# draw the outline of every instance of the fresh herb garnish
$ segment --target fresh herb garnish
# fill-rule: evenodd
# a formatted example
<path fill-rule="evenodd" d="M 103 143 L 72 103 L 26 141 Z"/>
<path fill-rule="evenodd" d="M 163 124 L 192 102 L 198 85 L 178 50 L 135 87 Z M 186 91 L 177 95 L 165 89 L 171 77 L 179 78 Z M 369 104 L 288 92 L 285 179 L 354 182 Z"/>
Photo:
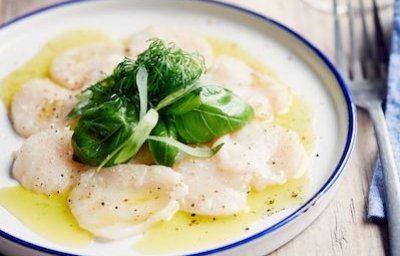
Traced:
<path fill-rule="evenodd" d="M 167 166 L 172 166 L 181 152 L 198 157 L 210 157 L 218 152 L 222 144 L 214 148 L 202 147 L 192 147 L 185 144 L 200 144 L 209 142 L 218 137 L 237 130 L 246 124 L 253 116 L 253 110 L 245 101 L 230 91 L 215 85 L 211 85 L 198 80 L 205 71 L 204 59 L 196 54 L 189 54 L 171 44 L 166 45 L 160 39 L 154 39 L 147 50 L 140 54 L 136 61 L 126 58 L 121 62 L 110 76 L 90 87 L 78 96 L 78 103 L 68 116 L 72 119 L 79 118 L 77 125 L 72 138 L 75 159 L 83 163 L 98 167 L 98 171 L 104 166 L 110 166 L 127 162 L 135 155 L 147 140 L 150 151 L 155 161 L 159 164 Z"/>
<path fill-rule="evenodd" d="M 140 104 L 140 119 L 142 119 L 146 113 L 148 104 L 148 98 L 147 83 L 148 75 L 147 71 L 144 67 L 140 67 L 136 76 L 136 83 L 138 88 Z"/>
<path fill-rule="evenodd" d="M 183 152 L 189 155 L 197 157 L 206 158 L 210 157 L 217 153 L 221 148 L 223 145 L 223 143 L 219 144 L 213 148 L 203 147 L 192 147 L 188 146 L 185 144 L 173 139 L 167 137 L 155 136 L 150 136 L 147 138 L 151 141 L 154 141 L 164 143 L 167 145 L 172 146 L 177 148 Z"/>
<path fill-rule="evenodd" d="M 166 114 L 174 124 L 181 140 L 185 143 L 206 143 L 217 137 L 230 133 L 239 129 L 245 125 L 249 121 L 253 118 L 253 109 L 242 99 L 228 90 L 214 85 L 203 85 L 180 99 L 174 103 L 165 110 Z"/>
<path fill-rule="evenodd" d="M 98 106 L 90 108 L 83 112 L 72 136 L 72 144 L 74 151 L 74 158 L 83 163 L 94 166 L 100 165 L 106 157 L 110 154 L 128 139 L 132 134 L 139 122 L 138 109 L 136 109 L 134 104 L 129 103 L 128 99 L 121 97 L 119 97 L 103 103 Z"/>
<path fill-rule="evenodd" d="M 161 165 L 168 166 L 172 166 L 175 162 L 178 157 L 179 152 L 179 148 L 168 143 L 166 143 L 160 140 L 149 140 L 148 143 L 149 149 L 156 163 Z M 177 140 L 178 136 L 175 126 L 173 124 L 166 122 L 162 120 L 159 120 L 158 124 L 153 130 L 151 134 L 152 136 L 156 136 L 159 138 L 165 138 L 175 140 Z"/>
<path fill-rule="evenodd" d="M 140 54 L 138 56 L 135 62 L 135 66 L 141 66 L 145 67 L 149 75 L 148 77 L 149 97 L 150 101 L 154 105 L 172 93 L 178 90 L 191 85 L 198 80 L 205 71 L 205 66 L 203 57 L 197 54 L 190 54 L 177 47 L 172 43 L 166 44 L 158 39 L 153 39 L 152 42 L 147 50 Z"/>
<path fill-rule="evenodd" d="M 146 141 L 152 130 L 156 126 L 158 119 L 158 112 L 152 109 L 150 109 L 140 121 L 132 132 L 131 136 L 126 140 L 117 148 L 108 155 L 101 163 L 98 168 L 99 171 L 104 165 L 110 166 L 119 164 L 127 162 L 135 155 Z"/>

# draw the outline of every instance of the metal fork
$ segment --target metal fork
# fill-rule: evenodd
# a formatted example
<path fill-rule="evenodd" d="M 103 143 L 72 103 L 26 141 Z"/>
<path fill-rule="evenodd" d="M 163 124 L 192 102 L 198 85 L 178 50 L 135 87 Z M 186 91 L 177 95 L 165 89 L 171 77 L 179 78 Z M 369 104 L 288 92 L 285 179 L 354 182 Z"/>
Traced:
<path fill-rule="evenodd" d="M 333 0 L 333 6 L 335 23 L 335 40 L 336 52 L 335 57 L 337 65 L 342 75 L 347 81 L 357 106 L 366 110 L 369 114 L 373 124 L 378 145 L 380 158 L 382 165 L 385 188 L 386 204 L 386 211 L 388 223 L 390 246 L 391 255 L 397 256 L 400 255 L 400 182 L 394 159 L 393 152 L 389 139 L 388 131 L 382 107 L 382 103 L 386 96 L 386 81 L 387 51 L 383 34 L 377 6 L 375 0 L 373 0 L 373 14 L 376 37 L 376 54 L 373 54 L 373 46 L 369 40 L 364 7 L 363 0 L 359 0 L 362 30 L 362 42 L 365 49 L 360 57 L 356 48 L 356 38 L 354 32 L 354 11 L 352 5 L 351 0 L 347 0 L 348 11 L 349 15 L 350 45 L 350 60 L 347 61 L 342 42 L 342 36 L 339 16 L 337 10 L 337 0 Z"/>

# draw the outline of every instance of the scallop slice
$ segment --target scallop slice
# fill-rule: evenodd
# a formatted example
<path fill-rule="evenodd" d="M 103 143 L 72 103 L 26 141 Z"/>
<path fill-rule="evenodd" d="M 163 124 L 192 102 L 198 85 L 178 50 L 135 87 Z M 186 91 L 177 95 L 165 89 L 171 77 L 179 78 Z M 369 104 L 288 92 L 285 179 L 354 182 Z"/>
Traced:
<path fill-rule="evenodd" d="M 33 135 L 26 140 L 20 149 L 16 152 L 16 158 L 13 165 L 12 172 L 14 178 L 20 182 L 23 186 L 36 192 L 48 195 L 56 193 L 62 193 L 66 191 L 76 184 L 80 173 L 87 169 L 87 167 L 72 160 L 73 152 L 71 143 L 72 131 L 65 129 L 60 130 L 52 130 L 42 131 Z"/>
<path fill-rule="evenodd" d="M 71 210 L 81 227 L 85 228 L 97 236 L 102 238 L 114 240 L 136 235 L 145 231 L 158 221 L 170 219 L 179 208 L 179 201 L 187 194 L 187 187 L 183 184 L 181 175 L 166 167 L 160 166 L 154 166 L 126 164 L 102 169 L 100 173 L 96 173 L 94 169 L 82 175 L 78 184 L 72 191 L 69 198 L 69 205 Z"/>
<path fill-rule="evenodd" d="M 75 104 L 76 100 L 73 92 L 69 91 L 58 86 L 47 79 L 33 79 L 23 85 L 20 91 L 14 97 L 11 108 L 11 116 L 14 128 L 21 136 L 27 137 L 35 133 L 46 129 L 66 127 L 68 124 L 66 116 L 71 111 Z"/>
<path fill-rule="evenodd" d="M 291 100 L 290 93 L 287 87 L 282 84 L 278 81 L 266 75 L 253 70 L 252 68 L 242 61 L 234 57 L 222 56 L 216 59 L 207 73 L 207 77 L 224 87 L 231 90 L 236 94 L 242 97 L 254 108 L 256 117 L 259 117 L 263 119 L 270 119 L 271 114 L 282 113 L 288 110 Z"/>
<path fill-rule="evenodd" d="M 198 53 L 204 57 L 207 67 L 212 63 L 213 55 L 213 51 L 212 47 L 206 39 L 198 35 L 185 30 L 162 26 L 150 26 L 138 32 L 131 37 L 129 41 L 128 50 L 129 54 L 132 58 L 136 58 L 136 56 L 147 49 L 150 43 L 150 39 L 158 38 L 168 43 L 172 42 L 176 44 L 180 48 L 188 52 L 193 53 Z"/>
<path fill-rule="evenodd" d="M 253 69 L 248 65 L 242 61 L 236 58 L 232 57 L 224 56 L 220 56 L 215 59 L 211 67 L 207 72 L 208 76 L 215 81 L 225 87 L 241 94 L 248 94 L 248 89 L 251 85 L 253 81 Z"/>
<path fill-rule="evenodd" d="M 290 178 L 297 178 L 301 176 L 308 167 L 308 159 L 299 136 L 295 133 L 279 126 L 264 122 L 253 121 L 237 132 L 223 137 L 216 141 L 217 144 L 224 142 L 224 145 L 215 157 L 218 164 L 225 172 L 244 175 L 244 174 L 251 175 L 251 186 L 259 191 L 263 190 L 269 185 L 285 183 Z"/>
<path fill-rule="evenodd" d="M 185 210 L 192 213 L 211 216 L 224 216 L 243 211 L 247 209 L 246 201 L 247 193 L 249 189 L 249 175 L 230 172 L 223 172 L 214 159 L 200 159 L 187 157 L 176 165 L 174 169 L 183 176 L 183 180 L 188 186 L 188 193 L 185 197 L 181 207 Z"/>
<path fill-rule="evenodd" d="M 84 89 L 111 74 L 114 69 L 124 58 L 124 49 L 122 45 L 116 42 L 110 41 L 105 42 L 100 42 L 88 44 L 77 48 L 70 49 L 63 53 L 54 60 L 50 68 L 50 73 L 53 80 L 65 87 L 69 89 Z"/>
<path fill-rule="evenodd" d="M 266 96 L 270 104 L 273 113 L 280 114 L 284 113 L 288 111 L 291 103 L 291 95 L 289 89 L 282 82 L 267 75 L 259 72 L 253 72 L 253 85 L 259 90 L 261 96 L 258 100 L 258 104 L 262 104 L 262 101 L 265 101 L 265 96 Z"/>

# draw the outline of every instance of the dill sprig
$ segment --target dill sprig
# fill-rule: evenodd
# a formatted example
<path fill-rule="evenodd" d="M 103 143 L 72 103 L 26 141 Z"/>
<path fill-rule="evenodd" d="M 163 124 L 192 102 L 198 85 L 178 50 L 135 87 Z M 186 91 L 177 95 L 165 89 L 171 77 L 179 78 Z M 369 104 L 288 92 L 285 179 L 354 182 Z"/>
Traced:
<path fill-rule="evenodd" d="M 137 69 L 141 66 L 145 67 L 148 72 L 148 88 L 150 101 L 154 105 L 171 93 L 191 85 L 198 80 L 205 71 L 205 65 L 203 57 L 196 53 L 191 53 L 185 52 L 181 49 L 176 47 L 174 43 L 165 44 L 161 39 L 151 39 L 151 43 L 148 49 L 139 55 L 138 56 L 135 62 Z"/>

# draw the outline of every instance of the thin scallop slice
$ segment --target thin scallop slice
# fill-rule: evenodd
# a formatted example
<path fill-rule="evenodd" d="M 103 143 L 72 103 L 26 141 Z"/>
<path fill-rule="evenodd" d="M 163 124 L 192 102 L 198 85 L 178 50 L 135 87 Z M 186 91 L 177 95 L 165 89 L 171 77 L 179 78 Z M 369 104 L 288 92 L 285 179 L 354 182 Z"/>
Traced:
<path fill-rule="evenodd" d="M 11 116 L 14 129 L 22 136 L 27 137 L 37 132 L 48 129 L 66 127 L 68 124 L 66 117 L 75 105 L 76 101 L 74 93 L 70 91 L 58 86 L 47 79 L 38 79 L 34 79 L 24 84 L 19 92 L 14 97 L 11 108 Z"/>
<path fill-rule="evenodd" d="M 236 173 L 223 172 L 213 159 L 188 158 L 184 159 L 173 168 L 183 176 L 183 180 L 188 186 L 188 193 L 185 197 L 182 204 L 182 209 L 189 212 L 202 215 L 213 216 L 225 216 L 234 214 L 243 211 L 247 209 L 246 201 L 247 193 L 249 189 L 249 176 Z"/>
<path fill-rule="evenodd" d="M 50 72 L 52 79 L 66 88 L 75 90 L 80 89 L 84 89 L 110 75 L 115 68 L 124 58 L 124 49 L 121 43 L 111 41 L 101 42 L 88 44 L 77 48 L 70 49 L 63 53 L 54 60 L 50 68 Z"/>
<path fill-rule="evenodd" d="M 150 26 L 134 34 L 130 39 L 128 45 L 128 53 L 132 58 L 136 58 L 138 54 L 142 52 L 147 49 L 150 43 L 149 39 L 159 38 L 167 43 L 174 42 L 177 46 L 190 53 L 198 53 L 204 57 L 207 67 L 212 63 L 213 55 L 213 51 L 212 47 L 206 39 L 200 36 L 189 31 L 183 29 L 179 29 L 163 26 Z"/>
<path fill-rule="evenodd" d="M 124 238 L 136 235 L 144 232 L 155 223 L 164 220 L 170 219 L 179 208 L 179 201 L 187 194 L 187 187 L 183 184 L 181 176 L 168 167 L 127 164 L 107 168 L 103 168 L 98 174 L 94 169 L 82 175 L 78 184 L 72 191 L 69 198 L 69 205 L 72 212 L 80 226 L 88 230 L 99 237 L 112 240 Z"/>
<path fill-rule="evenodd" d="M 207 72 L 208 76 L 223 86 L 236 92 L 247 95 L 248 91 L 247 88 L 250 87 L 253 81 L 253 69 L 248 65 L 239 59 L 233 57 L 225 56 L 220 56 L 215 59 L 211 67 Z"/>
<path fill-rule="evenodd" d="M 286 86 L 280 81 L 276 78 L 272 78 L 272 77 L 262 73 L 258 72 L 253 72 L 253 84 L 256 88 L 260 90 L 260 95 L 267 97 L 271 107 L 272 113 L 280 114 L 284 113 L 288 111 L 291 103 L 291 95 L 289 90 L 287 86 Z M 265 100 L 265 98 L 261 98 L 263 99 L 258 99 L 261 101 Z"/>
<path fill-rule="evenodd" d="M 71 143 L 72 131 L 65 129 L 60 130 L 52 130 L 42 131 L 33 135 L 26 140 L 20 149 L 16 152 L 16 158 L 13 165 L 12 171 L 13 177 L 21 183 L 24 187 L 39 193 L 48 195 L 58 193 L 62 193 L 67 191 L 76 184 L 80 174 L 87 169 L 87 167 L 72 160 L 73 152 Z"/>
<path fill-rule="evenodd" d="M 271 119 L 271 114 L 282 113 L 288 110 L 291 100 L 290 93 L 287 87 L 282 84 L 278 81 L 266 75 L 253 70 L 250 66 L 237 58 L 225 56 L 221 56 L 216 58 L 212 66 L 207 72 L 207 77 L 224 87 L 231 90 L 236 94 L 242 97 L 254 108 L 256 117 L 264 119 Z"/>
<path fill-rule="evenodd" d="M 303 175 L 308 166 L 308 158 L 300 139 L 297 134 L 282 127 L 265 122 L 253 121 L 237 132 L 223 137 L 216 141 L 216 144 L 223 142 L 224 144 L 220 151 L 214 156 L 219 165 L 225 172 L 244 175 L 246 174 L 251 176 L 251 186 L 259 191 L 263 190 L 269 185 L 285 183 L 289 178 L 297 178 Z"/>

